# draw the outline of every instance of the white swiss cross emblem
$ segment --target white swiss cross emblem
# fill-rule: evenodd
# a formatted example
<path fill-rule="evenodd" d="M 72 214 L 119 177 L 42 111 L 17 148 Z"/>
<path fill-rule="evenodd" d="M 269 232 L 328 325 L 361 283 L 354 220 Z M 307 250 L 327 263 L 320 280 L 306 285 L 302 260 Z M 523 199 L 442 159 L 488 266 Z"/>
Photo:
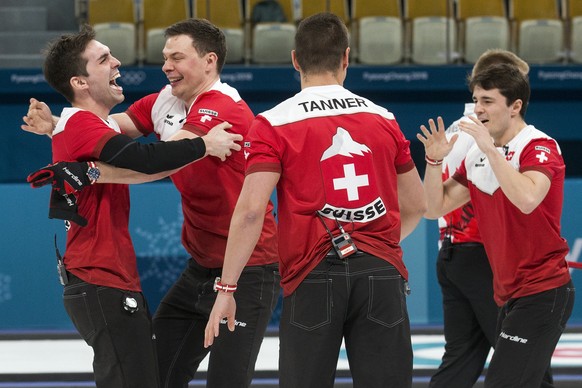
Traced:
<path fill-rule="evenodd" d="M 358 191 L 359 187 L 365 186 L 369 186 L 368 174 L 356 175 L 355 168 L 355 164 L 347 164 L 343 166 L 344 173 L 344 177 L 338 178 L 333 179 L 333 183 L 335 190 L 340 190 L 344 189 L 347 190 L 348 200 L 351 201 L 355 201 L 359 199 L 359 195 Z"/>
<path fill-rule="evenodd" d="M 544 163 L 544 162 L 548 161 L 548 157 L 547 157 L 545 152 L 543 151 L 536 155 L 536 157 L 540 163 Z"/>

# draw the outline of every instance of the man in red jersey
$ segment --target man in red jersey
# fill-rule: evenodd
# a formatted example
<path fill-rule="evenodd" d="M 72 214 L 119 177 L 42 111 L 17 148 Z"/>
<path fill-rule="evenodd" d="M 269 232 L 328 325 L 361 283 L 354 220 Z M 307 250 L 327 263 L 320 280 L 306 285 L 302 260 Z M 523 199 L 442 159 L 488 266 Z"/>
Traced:
<path fill-rule="evenodd" d="M 313 387 L 333 387 L 340 346 L 344 339 L 355 387 L 410 387 L 412 383 L 412 352 L 409 320 L 406 305 L 408 273 L 403 261 L 400 241 L 415 229 L 425 210 L 424 194 L 420 178 L 410 155 L 409 145 L 391 112 L 343 88 L 349 62 L 348 31 L 341 19 L 330 13 L 320 13 L 305 19 L 299 24 L 291 59 L 301 78 L 301 92 L 258 116 L 252 124 L 248 141 L 242 149 L 248 155 L 245 181 L 231 223 L 219 293 L 206 330 L 205 345 L 210 346 L 226 333 L 218 335 L 221 321 L 226 317 L 230 331 L 235 329 L 235 300 L 232 293 L 260 235 L 263 213 L 273 188 L 277 186 L 278 203 L 280 268 L 284 298 L 280 326 L 279 381 L 282 388 Z M 236 305 L 245 303 L 236 291 Z"/>
<path fill-rule="evenodd" d="M 248 387 L 251 382 L 255 364 L 262 341 L 280 292 L 277 268 L 277 234 L 272 202 L 268 204 L 261 218 L 264 222 L 259 240 L 243 273 L 238 291 L 245 301 L 240 306 L 237 333 L 227 332 L 210 350 L 203 346 L 204 331 L 216 294 L 213 289 L 216 278 L 220 276 L 231 217 L 244 180 L 244 154 L 237 151 L 224 162 L 207 158 L 183 169 L 170 177 L 181 193 L 184 218 L 181 242 L 191 256 L 183 273 L 163 299 L 154 317 L 154 327 L 157 338 L 158 356 L 163 387 L 186 387 L 206 355 L 210 352 L 207 382 L 208 387 Z M 154 133 L 162 140 L 167 140 L 181 128 L 191 133 L 202 136 L 217 124 L 227 122 L 232 125 L 231 132 L 245 137 L 254 115 L 235 89 L 220 81 L 220 73 L 225 62 L 226 50 L 224 34 L 215 26 L 203 19 L 188 19 L 170 26 L 166 31 L 166 44 L 163 51 L 165 62 L 162 68 L 170 83 L 159 92 L 145 97 L 130 106 L 126 112 L 112 115 L 119 124 L 123 132 L 133 137 Z M 119 172 L 98 164 L 102 170 L 100 182 L 119 181 L 116 177 Z M 22 128 L 38 133 L 41 123 L 24 119 L 28 124 Z M 31 111 L 44 110 L 45 118 L 50 116 L 45 105 L 33 100 Z"/>
<path fill-rule="evenodd" d="M 141 291 L 134 252 L 128 229 L 129 213 L 129 194 L 127 185 L 102 184 L 90 186 L 78 194 L 78 213 L 83 226 L 67 222 L 68 229 L 62 281 L 65 286 L 63 296 L 65 309 L 82 337 L 94 350 L 93 367 L 97 386 L 102 388 L 121 387 L 159 387 L 154 336 L 146 302 Z M 232 140 L 239 140 L 238 136 L 226 133 L 222 128 L 205 138 L 196 138 L 186 131 L 179 132 L 172 140 L 183 138 L 183 140 L 143 145 L 120 133 L 119 126 L 109 115 L 110 110 L 124 99 L 123 90 L 114 82 L 119 75 L 120 62 L 112 56 L 107 46 L 95 40 L 95 33 L 90 26 L 85 26 L 78 34 L 64 35 L 49 45 L 44 65 L 44 76 L 48 83 L 71 103 L 72 107 L 64 109 L 54 130 L 52 144 L 54 161 L 82 161 L 104 160 L 115 166 L 132 168 L 146 174 L 156 174 L 181 167 L 203 157 L 208 153 L 224 158 L 233 149 L 240 148 Z M 98 171 L 92 168 L 88 177 L 78 177 L 93 184 L 99 178 Z"/>
<path fill-rule="evenodd" d="M 442 118 L 438 118 L 438 125 L 429 119 L 429 129 L 423 125 L 418 138 L 425 146 L 427 165 L 424 182 L 429 207 L 428 218 L 441 216 L 471 200 L 482 239 L 493 271 L 494 297 L 501 310 L 498 321 L 498 336 L 493 357 L 489 366 L 485 383 L 486 387 L 552 387 L 551 381 L 544 381 L 544 374 L 550 368 L 551 357 L 573 308 L 574 291 L 565 257 L 568 251 L 567 242 L 560 236 L 560 220 L 562 208 L 565 167 L 557 141 L 523 121 L 530 95 L 529 79 L 517 67 L 507 64 L 495 64 L 473 75 L 469 85 L 473 95 L 475 117 L 459 123 L 461 130 L 474 138 L 475 143 L 453 176 L 442 183 L 440 164 L 457 140 L 456 136 L 446 139 Z"/>
<path fill-rule="evenodd" d="M 477 224 L 471 202 L 467 202 L 461 207 L 439 218 L 440 246 L 436 264 L 436 272 L 442 295 L 445 345 L 445 349 L 440 366 L 431 378 L 429 388 L 472 388 L 482 372 L 491 349 L 495 344 L 497 336 L 496 325 L 499 310 L 493 298 L 493 276 Z M 459 125 L 460 121 L 469 119 L 464 117 L 450 124 L 446 131 L 447 138 L 458 136 L 454 146 L 442 162 L 443 180 L 452 176 L 475 142 L 472 136 L 460 130 Z M 506 63 L 516 66 L 526 75 L 529 71 L 529 65 L 510 51 L 499 49 L 489 49 L 478 58 L 471 73 L 475 74 L 493 64 Z M 475 103 L 465 103 L 464 116 L 473 115 Z"/>

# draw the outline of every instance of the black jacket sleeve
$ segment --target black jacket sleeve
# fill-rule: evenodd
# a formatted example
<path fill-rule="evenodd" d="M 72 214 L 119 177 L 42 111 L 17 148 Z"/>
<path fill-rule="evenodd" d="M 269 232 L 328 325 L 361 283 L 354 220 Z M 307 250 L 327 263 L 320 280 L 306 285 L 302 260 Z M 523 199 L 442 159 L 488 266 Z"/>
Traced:
<path fill-rule="evenodd" d="M 120 134 L 111 138 L 104 146 L 100 154 L 100 160 L 114 166 L 133 170 L 141 173 L 152 174 L 175 169 L 181 167 L 205 156 L 206 149 L 203 139 L 199 137 L 194 139 L 185 139 L 176 141 L 162 142 L 161 141 L 147 144 L 138 142 L 125 135 Z"/>

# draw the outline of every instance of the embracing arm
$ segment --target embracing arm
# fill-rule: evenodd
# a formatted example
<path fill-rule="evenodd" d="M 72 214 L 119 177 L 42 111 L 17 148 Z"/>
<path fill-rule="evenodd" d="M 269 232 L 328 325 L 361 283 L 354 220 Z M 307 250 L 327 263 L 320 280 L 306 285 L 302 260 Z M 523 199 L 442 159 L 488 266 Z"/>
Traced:
<path fill-rule="evenodd" d="M 34 187 L 40 187 L 50 183 L 58 192 L 70 194 L 98 181 L 102 183 L 143 183 L 163 178 L 175 172 L 180 168 L 204 156 L 209 153 L 222 159 L 231 154 L 231 150 L 240 150 L 240 145 L 234 142 L 242 139 L 241 135 L 228 133 L 224 130 L 231 125 L 227 123 L 221 123 L 213 128 L 207 135 L 200 137 L 193 135 L 183 134 L 188 137 L 194 136 L 194 139 L 185 138 L 183 140 L 142 144 L 134 141 L 126 135 L 116 134 L 107 141 L 100 154 L 99 160 L 110 165 L 100 163 L 95 166 L 95 162 L 60 162 L 47 166 L 32 173 L 28 176 L 27 181 Z M 97 167 L 97 171 L 91 170 L 94 174 L 88 174 L 89 167 Z M 98 178 L 93 177 L 97 172 Z"/>
<path fill-rule="evenodd" d="M 52 132 L 59 118 L 55 116 L 53 116 L 48 105 L 43 102 L 39 101 L 32 97 L 29 101 L 29 108 L 26 116 L 22 117 L 25 124 L 21 125 L 21 129 L 25 131 L 41 135 L 46 135 L 52 138 Z"/>
<path fill-rule="evenodd" d="M 96 183 L 134 184 L 138 184 L 150 182 L 165 178 L 180 170 L 179 168 L 174 170 L 165 171 L 155 174 L 144 174 L 130 169 L 120 168 L 99 161 L 95 163 L 100 172 L 100 176 Z"/>
<path fill-rule="evenodd" d="M 22 130 L 40 135 L 46 135 L 52 138 L 52 133 L 60 117 L 52 115 L 50 108 L 47 104 L 34 98 L 31 98 L 29 104 L 29 108 L 26 116 L 22 117 L 25 124 L 21 125 Z M 143 136 L 129 116 L 125 113 L 118 113 L 110 115 L 112 116 L 118 124 L 123 133 L 133 138 L 137 138 Z"/>
<path fill-rule="evenodd" d="M 124 135 L 116 135 L 109 139 L 100 153 L 99 160 L 103 161 L 114 166 L 128 169 L 147 174 L 154 174 L 182 167 L 207 155 L 213 155 L 223 160 L 230 155 L 232 150 L 240 150 L 240 145 L 234 142 L 242 140 L 242 135 L 228 133 L 224 130 L 232 126 L 227 122 L 216 125 L 206 136 L 198 137 L 183 130 L 178 132 L 180 140 L 145 144 L 139 143 Z"/>

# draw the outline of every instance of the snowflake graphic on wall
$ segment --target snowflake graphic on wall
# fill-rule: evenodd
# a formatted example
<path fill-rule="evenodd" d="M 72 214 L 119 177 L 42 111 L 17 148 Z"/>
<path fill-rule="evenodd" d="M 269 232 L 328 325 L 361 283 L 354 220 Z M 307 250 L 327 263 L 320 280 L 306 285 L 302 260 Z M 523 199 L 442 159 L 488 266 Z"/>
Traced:
<path fill-rule="evenodd" d="M 167 220 L 163 217 L 159 217 L 157 222 L 158 230 L 154 231 L 144 229 L 142 226 L 135 229 L 136 234 L 147 241 L 147 250 L 136 252 L 140 262 L 140 277 L 142 281 L 155 280 L 159 285 L 159 291 L 163 292 L 168 289 L 183 270 L 188 255 L 183 247 L 181 243 L 181 230 L 183 222 L 183 217 L 181 204 L 178 204 L 177 211 L 177 217 L 173 220 Z"/>
<path fill-rule="evenodd" d="M 11 284 L 12 277 L 9 275 L 0 273 L 0 303 L 2 303 L 12 299 Z"/>

